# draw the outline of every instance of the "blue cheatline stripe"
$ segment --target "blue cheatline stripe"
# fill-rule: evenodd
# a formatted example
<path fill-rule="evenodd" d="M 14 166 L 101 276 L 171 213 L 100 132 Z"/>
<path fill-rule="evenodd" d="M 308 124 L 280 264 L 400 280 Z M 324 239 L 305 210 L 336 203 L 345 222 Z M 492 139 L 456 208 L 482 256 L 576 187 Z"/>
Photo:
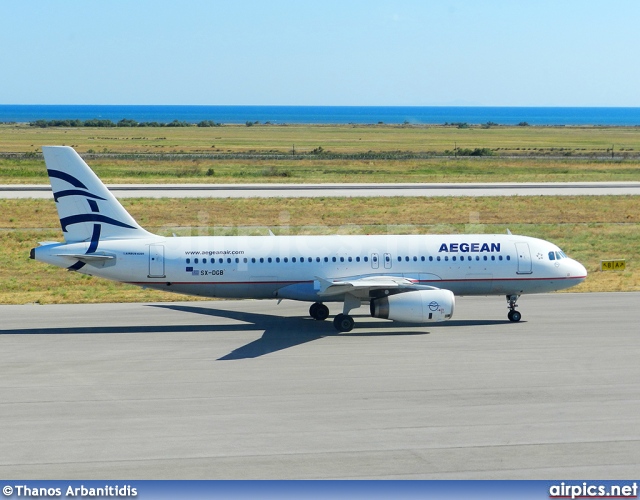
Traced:
<path fill-rule="evenodd" d="M 97 202 L 94 200 L 89 199 L 88 202 L 92 212 L 99 212 L 99 210 Z"/>
<path fill-rule="evenodd" d="M 76 262 L 76 263 L 71 266 L 70 265 L 67 269 L 70 271 L 77 271 L 86 265 L 86 263 L 79 261 Z"/>
<path fill-rule="evenodd" d="M 94 224 L 92 237 L 90 245 L 86 253 L 87 254 L 94 253 L 96 250 L 98 246 L 101 232 L 101 225 L 99 224 Z"/>
<path fill-rule="evenodd" d="M 79 188 L 88 189 L 81 181 L 67 173 L 61 171 L 48 169 L 50 170 L 47 170 L 49 177 L 53 177 L 58 178 L 67 182 L 74 186 Z"/>
<path fill-rule="evenodd" d="M 57 200 L 63 197 L 78 195 L 105 201 L 105 199 L 99 196 L 86 191 L 77 190 L 73 189 L 74 190 L 65 190 L 54 193 L 54 201 L 59 201 Z"/>
<path fill-rule="evenodd" d="M 92 213 L 85 214 L 80 214 L 63 218 L 60 221 L 63 232 L 67 232 L 66 228 L 69 225 L 86 222 L 101 222 L 112 225 L 132 229 L 136 229 L 135 227 L 103 215 Z"/>

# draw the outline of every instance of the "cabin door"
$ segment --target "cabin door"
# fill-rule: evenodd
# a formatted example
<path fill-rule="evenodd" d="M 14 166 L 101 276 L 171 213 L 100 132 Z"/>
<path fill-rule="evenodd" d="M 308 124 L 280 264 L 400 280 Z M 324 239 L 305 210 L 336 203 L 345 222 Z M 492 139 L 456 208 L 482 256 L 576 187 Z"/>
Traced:
<path fill-rule="evenodd" d="M 530 249 L 528 244 L 523 242 L 515 243 L 518 261 L 518 267 L 517 274 L 532 274 L 532 263 L 531 258 Z"/>
<path fill-rule="evenodd" d="M 161 278 L 165 277 L 164 249 L 164 245 L 156 244 L 150 244 L 149 247 L 149 270 L 148 277 L 153 278 Z"/>

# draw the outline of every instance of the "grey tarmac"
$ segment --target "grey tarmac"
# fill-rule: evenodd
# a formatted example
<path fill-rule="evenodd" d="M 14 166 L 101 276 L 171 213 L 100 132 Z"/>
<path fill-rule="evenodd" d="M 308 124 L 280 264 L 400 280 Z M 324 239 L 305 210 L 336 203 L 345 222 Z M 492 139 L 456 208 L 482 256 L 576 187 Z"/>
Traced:
<path fill-rule="evenodd" d="M 147 197 L 156 198 L 166 197 L 231 198 L 266 197 L 360 197 L 471 196 L 524 196 L 629 195 L 640 195 L 640 182 L 554 182 L 549 183 L 422 183 L 400 184 L 199 184 L 108 185 L 109 188 L 117 198 Z M 0 198 L 52 198 L 51 188 L 47 185 L 0 185 Z"/>
<path fill-rule="evenodd" d="M 365 308 L 355 311 L 356 328 L 348 334 L 336 334 L 330 321 L 318 322 L 306 317 L 308 304 L 285 301 L 224 301 L 134 304 L 0 306 L 0 476 L 9 479 L 421 478 L 426 479 L 630 479 L 640 470 L 640 371 L 638 334 L 640 293 L 565 293 L 520 297 L 523 320 L 516 324 L 506 321 L 506 301 L 500 297 L 459 297 L 453 321 L 425 327 L 370 319 Z"/>

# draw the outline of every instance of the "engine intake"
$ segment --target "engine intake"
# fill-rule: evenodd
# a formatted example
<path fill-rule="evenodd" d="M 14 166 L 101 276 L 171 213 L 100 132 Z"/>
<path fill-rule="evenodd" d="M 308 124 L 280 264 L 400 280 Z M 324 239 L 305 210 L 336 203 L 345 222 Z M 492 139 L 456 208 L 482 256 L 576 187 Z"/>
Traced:
<path fill-rule="evenodd" d="M 452 291 L 441 289 L 436 290 L 423 290 L 407 292 L 371 300 L 370 305 L 370 311 L 372 317 L 415 323 L 439 322 L 448 320 L 452 317 L 455 306 L 455 297 Z"/>

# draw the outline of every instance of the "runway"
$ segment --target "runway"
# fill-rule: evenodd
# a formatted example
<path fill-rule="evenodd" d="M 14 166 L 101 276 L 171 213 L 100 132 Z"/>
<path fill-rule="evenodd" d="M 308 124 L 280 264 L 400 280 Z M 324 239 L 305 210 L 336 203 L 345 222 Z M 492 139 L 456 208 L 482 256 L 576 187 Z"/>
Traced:
<path fill-rule="evenodd" d="M 395 184 L 196 184 L 124 185 L 113 185 L 107 186 L 117 198 L 146 197 L 158 198 L 163 197 L 234 198 L 269 197 L 381 197 L 399 196 L 406 197 L 424 196 L 428 197 L 445 196 L 531 196 L 600 195 L 640 195 L 640 182 L 570 182 L 566 183 L 465 183 Z M 0 185 L 0 198 L 52 198 L 51 188 L 47 185 Z"/>
<path fill-rule="evenodd" d="M 305 317 L 309 305 L 286 301 L 234 301 L 132 304 L 0 306 L 0 477 L 19 479 L 412 478 L 435 479 L 627 479 L 636 475 L 640 465 L 640 372 L 638 334 L 640 293 L 526 295 L 518 301 L 524 319 L 516 325 L 506 320 L 506 304 L 502 297 L 459 298 L 454 319 L 442 325 L 416 326 L 368 318 L 365 308 L 355 311 L 356 330 L 338 335 L 330 324 Z"/>

